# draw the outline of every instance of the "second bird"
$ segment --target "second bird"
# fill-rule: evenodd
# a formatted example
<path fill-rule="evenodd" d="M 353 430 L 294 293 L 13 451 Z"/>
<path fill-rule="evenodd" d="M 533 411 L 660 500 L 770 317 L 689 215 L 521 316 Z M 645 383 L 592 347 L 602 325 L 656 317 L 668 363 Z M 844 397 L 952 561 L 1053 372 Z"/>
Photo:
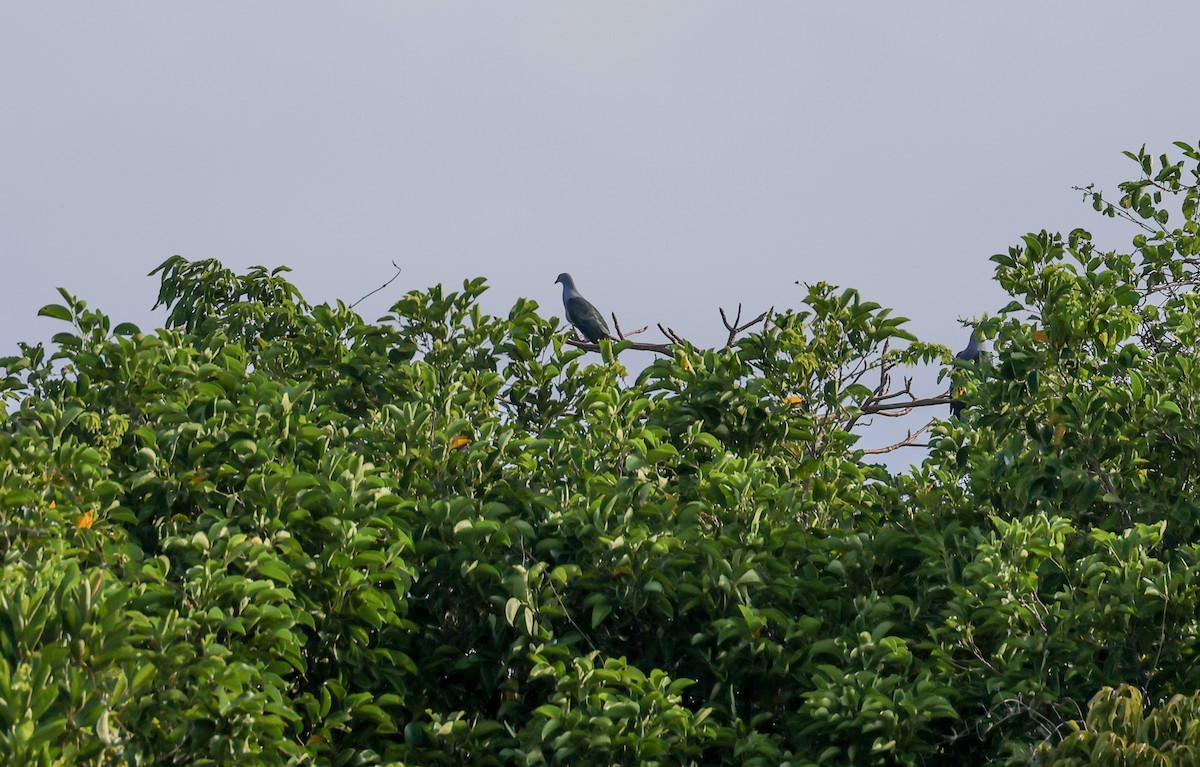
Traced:
<path fill-rule="evenodd" d="M 579 293 L 570 274 L 562 272 L 555 281 L 563 285 L 563 299 L 566 318 L 573 326 L 579 330 L 588 341 L 596 343 L 602 339 L 613 339 L 604 318 L 596 308 Z"/>
<path fill-rule="evenodd" d="M 956 354 L 956 358 L 963 361 L 978 364 L 985 353 L 982 348 L 976 330 L 972 329 L 971 335 L 967 347 Z M 950 407 L 952 416 L 958 418 L 965 407 L 964 403 L 956 399 L 952 399 Z"/>

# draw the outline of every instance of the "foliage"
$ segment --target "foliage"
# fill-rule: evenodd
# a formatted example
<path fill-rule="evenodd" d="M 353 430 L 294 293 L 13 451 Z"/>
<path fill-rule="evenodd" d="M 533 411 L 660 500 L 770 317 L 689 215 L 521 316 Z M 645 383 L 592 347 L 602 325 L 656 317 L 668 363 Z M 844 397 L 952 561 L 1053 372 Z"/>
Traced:
<path fill-rule="evenodd" d="M 1159 707 L 1144 712 L 1144 699 L 1138 689 L 1123 685 L 1116 689 L 1106 687 L 1099 691 L 1091 701 L 1085 723 L 1068 722 L 1071 733 L 1054 747 L 1044 747 L 1038 752 L 1039 763 L 1052 767 L 1083 767 L 1096 764 L 1118 764 L 1133 767 L 1191 767 L 1200 763 L 1200 695 L 1184 696 L 1176 695 Z"/>
<path fill-rule="evenodd" d="M 48 350 L 30 345 L 1 362 L 0 495 L 0 764 L 819 765 L 1070 762 L 1108 743 L 1120 755 L 1193 747 L 1200 605 L 1196 414 L 1200 410 L 1196 270 L 1200 266 L 1195 149 L 1179 145 L 1192 166 L 1133 153 L 1145 177 L 1126 184 L 1116 206 L 1090 190 L 1096 208 L 1139 224 L 1131 253 L 1101 250 L 1087 232 L 1030 234 L 996 261 L 996 278 L 1014 300 L 979 325 L 994 347 L 988 363 L 954 370 L 967 411 L 935 426 L 927 460 L 892 476 L 855 445 L 890 369 L 949 357 L 946 349 L 917 341 L 887 309 L 821 283 L 801 303 L 721 352 L 682 346 L 631 378 L 619 360 L 628 343 L 603 344 L 599 357 L 566 345 L 561 326 L 521 299 L 504 318 L 480 311 L 481 280 L 409 293 L 374 323 L 341 304 L 309 306 L 276 269 L 235 274 L 215 262 L 171 258 L 157 269 L 167 326 L 148 333 L 95 311 L 68 291 L 41 313 L 69 324 Z M 1142 695 L 1157 710 L 1141 717 Z"/>

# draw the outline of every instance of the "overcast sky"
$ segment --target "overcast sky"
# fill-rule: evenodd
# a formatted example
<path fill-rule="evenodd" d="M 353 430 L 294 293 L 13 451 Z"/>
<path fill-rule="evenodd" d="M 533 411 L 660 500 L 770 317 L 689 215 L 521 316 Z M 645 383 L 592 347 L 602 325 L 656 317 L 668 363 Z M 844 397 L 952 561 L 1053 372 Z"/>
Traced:
<path fill-rule="evenodd" d="M 385 281 L 395 260 L 405 271 L 391 287 L 359 308 L 374 319 L 406 290 L 486 275 L 492 287 L 484 307 L 504 312 L 519 295 L 535 298 L 547 314 L 562 312 L 556 274 L 569 270 L 585 296 L 630 327 L 662 321 L 702 344 L 722 338 L 717 306 L 794 307 L 803 295 L 795 280 L 844 284 L 908 317 L 919 337 L 959 348 L 966 338 L 957 321 L 1004 305 L 988 259 L 1031 230 L 1088 227 L 1124 244 L 1134 233 L 1100 220 L 1070 187 L 1092 182 L 1111 187 L 1135 170 L 1120 150 L 1200 138 L 1192 33 L 1200 20 L 1197 4 L 1105 2 L 907 3 L 687 2 L 521 3 L 402 2 L 4 3 L 0 7 L 0 268 L 6 289 L 0 355 L 58 331 L 55 321 L 34 315 L 63 285 L 116 318 L 149 326 L 157 281 L 144 275 L 169 255 L 220 259 L 231 267 L 286 264 L 310 301 L 354 300 Z"/>

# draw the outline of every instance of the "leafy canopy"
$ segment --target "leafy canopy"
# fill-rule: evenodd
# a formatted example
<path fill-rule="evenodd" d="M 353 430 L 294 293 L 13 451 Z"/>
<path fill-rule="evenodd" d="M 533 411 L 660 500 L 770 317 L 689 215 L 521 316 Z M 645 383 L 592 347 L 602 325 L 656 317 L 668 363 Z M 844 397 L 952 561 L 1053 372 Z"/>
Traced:
<path fill-rule="evenodd" d="M 1114 205 L 1088 189 L 1095 208 L 1139 227 L 1129 252 L 1100 250 L 1086 231 L 1032 234 L 996 258 L 996 279 L 1014 300 L 980 324 L 994 351 L 988 364 L 955 370 L 966 412 L 933 427 L 928 458 L 906 473 L 891 476 L 856 445 L 893 367 L 950 358 L 947 349 L 917 341 L 885 308 L 819 283 L 799 305 L 720 352 L 682 345 L 631 380 L 619 360 L 627 341 L 590 354 L 566 343 L 563 326 L 520 299 L 505 318 L 480 311 L 481 280 L 408 293 L 379 321 L 367 322 L 344 304 L 309 306 L 278 269 L 234 274 L 216 262 L 170 258 L 157 269 L 167 325 L 150 333 L 111 319 L 68 292 L 41 312 L 66 324 L 52 342 L 0 361 L 0 764 L 812 765 L 1025 763 L 1082 764 L 1088 756 L 1130 760 L 1150 748 L 1181 765 L 1196 752 L 1200 442 L 1196 269 L 1200 262 L 1196 149 L 1180 143 L 1183 161 L 1132 153 L 1141 173 Z"/>

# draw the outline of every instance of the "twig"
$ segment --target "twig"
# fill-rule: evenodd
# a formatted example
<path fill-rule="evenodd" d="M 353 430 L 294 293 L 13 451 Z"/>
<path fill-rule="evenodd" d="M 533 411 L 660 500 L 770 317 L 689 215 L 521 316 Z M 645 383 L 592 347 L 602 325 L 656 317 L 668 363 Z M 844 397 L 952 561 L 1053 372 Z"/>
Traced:
<path fill-rule="evenodd" d="M 1157 233 L 1160 231 L 1153 228 L 1124 208 L 1103 199 L 1103 193 L 1095 190 L 1090 187 L 1081 187 L 1076 185 L 1071 187 L 1072 190 L 1083 192 L 1084 200 L 1089 198 L 1098 199 L 1105 208 L 1104 212 L 1111 211 L 1116 215 L 1140 227 L 1148 232 Z"/>
<path fill-rule="evenodd" d="M 362 301 L 387 287 L 398 277 L 402 270 L 393 259 L 392 265 L 396 270 L 395 274 L 382 285 L 363 296 L 348 307 L 353 310 Z"/>
<path fill-rule="evenodd" d="M 725 312 L 723 308 L 718 309 L 725 328 L 730 332 L 724 348 L 728 349 L 732 347 L 737 335 L 769 317 L 775 311 L 773 306 L 754 319 L 743 325 L 739 325 L 742 312 L 742 304 L 739 303 L 736 317 L 732 325 L 728 320 Z"/>
<path fill-rule="evenodd" d="M 625 333 L 621 327 L 618 319 L 614 311 L 611 315 L 613 322 L 617 332 L 618 339 L 623 340 L 627 339 L 630 336 L 639 334 L 645 332 L 649 327 L 647 326 Z"/>
<path fill-rule="evenodd" d="M 674 329 L 665 326 L 661 323 L 657 323 L 658 327 L 663 334 L 674 343 L 681 345 L 686 345 L 689 343 L 677 333 Z"/>
<path fill-rule="evenodd" d="M 931 419 L 929 422 L 914 432 L 910 431 L 905 439 L 891 445 L 880 448 L 863 450 L 863 454 L 873 455 L 889 453 L 902 447 L 908 446 L 927 447 L 928 443 L 919 443 L 916 441 L 918 437 L 936 423 L 938 419 Z"/>
<path fill-rule="evenodd" d="M 667 343 L 658 344 L 630 341 L 627 348 L 654 352 L 668 356 L 673 355 L 673 346 L 690 346 L 690 343 L 672 328 L 661 323 L 657 323 L 657 327 L 668 340 Z M 727 350 L 731 348 L 738 334 L 769 318 L 774 311 L 772 307 L 747 323 L 739 324 L 742 310 L 740 303 L 735 320 L 731 324 L 723 308 L 719 309 L 720 316 L 729 335 L 723 349 Z M 573 333 L 566 341 L 568 344 L 587 351 L 600 351 L 600 345 L 586 340 Z M 648 326 L 626 333 L 622 331 L 617 315 L 613 312 L 612 317 L 617 333 L 616 341 L 628 341 L 629 337 L 644 332 Z"/>

